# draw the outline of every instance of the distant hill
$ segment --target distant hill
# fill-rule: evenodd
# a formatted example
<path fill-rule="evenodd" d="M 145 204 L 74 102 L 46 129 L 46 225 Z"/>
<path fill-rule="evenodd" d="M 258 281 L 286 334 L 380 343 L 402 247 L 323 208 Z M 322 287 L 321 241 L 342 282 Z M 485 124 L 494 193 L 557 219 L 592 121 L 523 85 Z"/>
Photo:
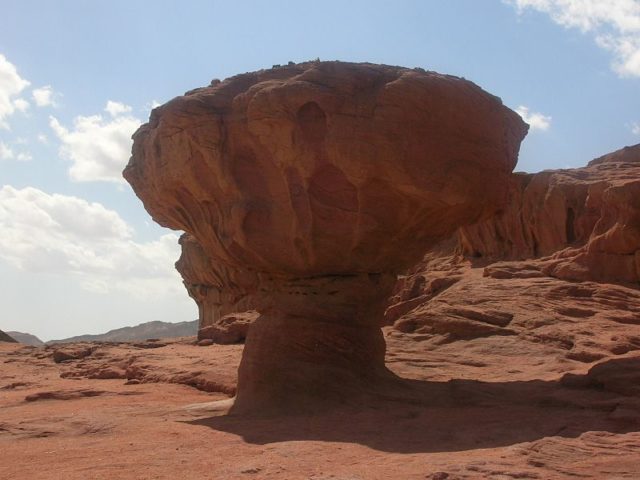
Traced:
<path fill-rule="evenodd" d="M 6 342 L 17 343 L 16 340 L 1 330 L 0 331 L 0 342 Z"/>
<path fill-rule="evenodd" d="M 85 341 L 107 342 L 128 341 L 136 341 L 145 340 L 151 338 L 166 338 L 188 336 L 196 336 L 198 329 L 198 320 L 176 323 L 172 323 L 157 321 L 148 322 L 132 327 L 127 327 L 111 330 L 104 334 L 92 335 L 82 335 L 59 340 L 53 340 L 45 343 L 52 344 Z"/>
<path fill-rule="evenodd" d="M 18 342 L 26 345 L 37 346 L 41 346 L 45 344 L 39 338 L 32 334 L 14 331 L 5 332 Z"/>

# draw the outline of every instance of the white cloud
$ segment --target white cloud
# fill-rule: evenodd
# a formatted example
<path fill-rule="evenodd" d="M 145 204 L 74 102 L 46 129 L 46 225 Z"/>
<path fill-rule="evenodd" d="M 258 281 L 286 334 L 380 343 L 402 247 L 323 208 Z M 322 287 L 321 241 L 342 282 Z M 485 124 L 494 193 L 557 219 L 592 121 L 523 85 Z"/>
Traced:
<path fill-rule="evenodd" d="M 150 103 L 145 106 L 147 110 L 152 110 L 162 105 L 160 102 L 154 99 Z"/>
<path fill-rule="evenodd" d="M 640 2 L 636 0 L 503 0 L 508 4 L 515 6 L 520 13 L 526 9 L 533 9 L 547 14 L 556 23 L 566 28 L 574 28 L 593 35 L 598 46 L 611 52 L 613 56 L 612 68 L 621 76 L 635 76 L 640 77 Z"/>
<path fill-rule="evenodd" d="M 157 297 L 170 293 L 183 294 L 181 280 L 173 265 L 179 255 L 178 236 L 174 233 L 166 234 L 153 241 L 141 243 L 134 241 L 132 228 L 115 212 L 98 203 L 91 203 L 78 197 L 47 193 L 32 187 L 19 189 L 6 185 L 0 188 L 0 229 L 3 233 L 0 237 L 0 258 L 23 271 L 73 276 L 79 278 L 85 289 L 95 292 L 123 291 L 141 298 Z"/>
<path fill-rule="evenodd" d="M 28 161 L 32 160 L 32 155 L 28 152 L 19 152 L 16 157 L 17 160 L 20 161 Z"/>
<path fill-rule="evenodd" d="M 76 181 L 104 181 L 120 183 L 124 183 L 121 173 L 130 156 L 132 143 L 131 136 L 142 122 L 133 116 L 116 114 L 112 119 L 105 119 L 100 115 L 75 117 L 72 129 L 66 128 L 54 117 L 50 117 L 50 125 L 58 138 L 62 141 L 61 154 L 72 161 L 72 165 L 69 170 L 70 177 Z M 105 109 L 109 108 L 109 102 Z M 122 113 L 129 111 L 125 109 Z"/>
<path fill-rule="evenodd" d="M 639 122 L 635 122 L 631 124 L 631 129 L 632 133 L 636 135 L 640 135 L 640 124 Z"/>
<path fill-rule="evenodd" d="M 29 161 L 33 159 L 30 153 L 26 151 L 16 153 L 13 149 L 3 142 L 0 142 L 0 160 L 10 160 L 25 161 Z M 15 143 L 21 144 L 21 142 L 17 141 Z"/>
<path fill-rule="evenodd" d="M 47 85 L 33 90 L 32 95 L 34 101 L 38 107 L 55 106 L 54 96 L 54 92 L 51 86 Z"/>
<path fill-rule="evenodd" d="M 549 129 L 551 122 L 552 118 L 551 116 L 547 116 L 537 112 L 530 112 L 528 107 L 520 105 L 515 111 L 522 117 L 524 121 L 530 125 L 531 130 L 538 130 L 545 131 Z"/>
<path fill-rule="evenodd" d="M 8 61 L 4 55 L 0 54 L 0 129 L 10 129 L 6 119 L 13 114 L 16 110 L 22 110 L 26 108 L 24 99 L 15 99 L 30 83 L 26 80 L 20 77 L 15 66 Z"/>
<path fill-rule="evenodd" d="M 3 142 L 0 142 L 0 160 L 10 160 L 14 158 L 14 153 L 12 149 Z"/>
<path fill-rule="evenodd" d="M 19 112 L 24 112 L 28 109 L 30 105 L 29 102 L 22 98 L 18 98 L 14 100 L 13 104 L 16 110 L 21 111 Z"/>
<path fill-rule="evenodd" d="M 46 135 L 41 133 L 37 135 L 37 138 L 38 142 L 45 144 L 46 144 L 48 143 L 48 139 Z"/>
<path fill-rule="evenodd" d="M 106 106 L 104 110 L 109 113 L 112 117 L 116 117 L 121 114 L 128 113 L 132 111 L 132 107 L 120 102 L 108 100 Z"/>

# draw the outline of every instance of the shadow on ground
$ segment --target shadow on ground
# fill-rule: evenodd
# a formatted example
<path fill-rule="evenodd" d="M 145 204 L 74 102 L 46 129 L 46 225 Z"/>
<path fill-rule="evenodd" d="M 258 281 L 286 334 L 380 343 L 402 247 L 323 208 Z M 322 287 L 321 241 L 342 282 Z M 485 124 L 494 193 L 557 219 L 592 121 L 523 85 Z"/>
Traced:
<path fill-rule="evenodd" d="M 640 397 L 627 391 L 612 390 L 588 374 L 581 376 L 572 375 L 569 380 L 490 383 L 467 380 L 452 380 L 448 382 L 428 382 L 400 379 L 403 393 L 383 398 L 379 396 L 369 398 L 358 406 L 352 405 L 337 407 L 329 412 L 307 415 L 267 417 L 230 415 L 194 419 L 185 423 L 239 435 L 248 443 L 263 445 L 276 442 L 295 441 L 320 441 L 357 443 L 380 451 L 406 453 L 448 452 L 507 446 L 552 436 L 575 437 L 590 431 L 621 433 L 640 431 Z M 640 358 L 608 361 L 605 367 L 599 366 L 597 371 L 606 370 L 610 374 L 609 383 L 615 387 L 614 372 L 640 372 Z M 622 382 L 628 389 L 629 381 L 637 383 L 640 373 L 631 378 L 626 377 Z"/>

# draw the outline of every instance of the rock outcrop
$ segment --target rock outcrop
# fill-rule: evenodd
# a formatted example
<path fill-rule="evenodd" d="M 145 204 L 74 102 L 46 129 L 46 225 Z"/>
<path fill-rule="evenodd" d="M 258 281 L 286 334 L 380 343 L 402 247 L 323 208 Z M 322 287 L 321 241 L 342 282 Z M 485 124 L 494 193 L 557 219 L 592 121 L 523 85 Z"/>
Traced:
<path fill-rule="evenodd" d="M 206 253 L 195 238 L 185 232 L 180 238 L 179 242 L 182 248 L 181 256 L 176 263 L 176 268 L 183 277 L 183 282 L 190 296 L 197 303 L 199 315 L 198 334 L 198 339 L 210 339 L 224 343 L 236 343 L 226 341 L 229 337 L 223 333 L 231 329 L 238 333 L 238 341 L 246 337 L 247 322 L 243 320 L 239 323 L 246 324 L 246 328 L 239 326 L 231 327 L 230 318 L 223 318 L 229 314 L 248 311 L 252 309 L 250 298 L 246 295 L 246 291 L 225 283 L 225 278 L 220 276 L 212 260 Z"/>
<path fill-rule="evenodd" d="M 514 174 L 511 183 L 511 203 L 498 215 L 474 225 L 462 227 L 455 236 L 442 244 L 399 280 L 385 315 L 386 322 L 401 331 L 449 341 L 499 335 L 562 345 L 567 358 L 589 363 L 613 355 L 622 355 L 640 348 L 640 263 L 640 145 L 625 148 L 591 161 L 586 167 L 529 174 Z"/>
<path fill-rule="evenodd" d="M 249 330 L 249 326 L 256 320 L 259 315 L 255 310 L 239 312 L 228 314 L 221 317 L 215 322 L 201 327 L 198 332 L 198 340 L 210 340 L 214 343 L 221 344 L 228 344 L 241 343 L 245 341 Z"/>
<path fill-rule="evenodd" d="M 227 305 L 249 305 L 262 314 L 250 328 L 239 372 L 235 412 L 311 409 L 320 402 L 339 401 L 392 379 L 384 364 L 385 343 L 380 330 L 384 309 L 398 274 L 420 259 L 425 252 L 460 227 L 486 219 L 507 202 L 509 175 L 516 163 L 519 146 L 528 129 L 521 119 L 494 97 L 467 80 L 425 71 L 378 65 L 331 62 L 313 62 L 240 75 L 187 93 L 152 111 L 150 121 L 134 134 L 133 157 L 123 173 L 154 219 L 163 226 L 184 230 L 183 255 L 178 265 L 189 291 L 212 322 L 222 315 Z"/>
<path fill-rule="evenodd" d="M 460 252 L 467 256 L 480 257 L 490 260 L 519 260 L 545 257 L 543 269 L 547 275 L 568 280 L 607 282 L 639 285 L 640 281 L 640 144 L 622 149 L 594 160 L 583 168 L 539 172 L 535 174 L 515 174 L 511 183 L 511 200 L 506 209 L 497 216 L 473 226 L 459 229 Z"/>

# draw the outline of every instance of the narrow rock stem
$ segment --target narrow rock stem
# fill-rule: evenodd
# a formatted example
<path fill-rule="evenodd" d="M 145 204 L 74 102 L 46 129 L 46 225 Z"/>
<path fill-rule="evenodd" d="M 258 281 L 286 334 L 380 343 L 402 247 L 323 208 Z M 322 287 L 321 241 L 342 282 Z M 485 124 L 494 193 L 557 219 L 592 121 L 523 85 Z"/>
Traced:
<path fill-rule="evenodd" d="M 263 413 L 287 411 L 312 411 L 337 403 L 347 403 L 373 387 L 380 378 L 389 375 L 384 363 L 385 355 L 385 342 L 380 328 L 376 324 L 366 327 L 355 325 L 346 325 L 288 316 L 263 315 L 254 322 L 250 329 L 239 371 L 238 390 L 233 413 Z"/>

